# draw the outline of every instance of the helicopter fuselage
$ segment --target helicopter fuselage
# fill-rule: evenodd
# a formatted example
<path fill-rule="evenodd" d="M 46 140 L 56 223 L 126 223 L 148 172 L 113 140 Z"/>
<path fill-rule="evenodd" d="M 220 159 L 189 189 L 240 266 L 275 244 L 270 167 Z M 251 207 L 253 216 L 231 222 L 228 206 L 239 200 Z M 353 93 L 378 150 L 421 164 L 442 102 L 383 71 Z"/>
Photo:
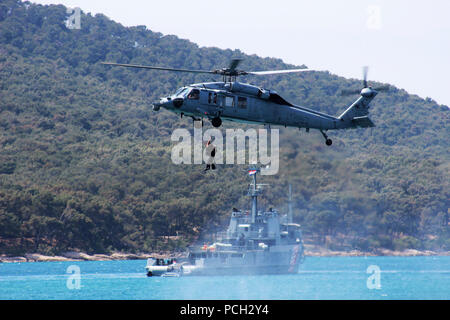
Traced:
<path fill-rule="evenodd" d="M 284 99 L 274 91 L 264 89 L 250 84 L 237 82 L 237 77 L 247 75 L 266 76 L 275 74 L 300 73 L 314 71 L 306 68 L 258 71 L 248 71 L 237 69 L 242 59 L 236 58 L 231 60 L 228 68 L 209 70 L 200 70 L 107 62 L 101 64 L 108 65 L 151 70 L 221 75 L 223 76 L 223 82 L 214 82 L 193 84 L 179 89 L 176 93 L 153 104 L 153 108 L 156 112 L 162 107 L 177 114 L 189 116 L 196 120 L 209 119 L 214 127 L 220 127 L 223 119 L 236 122 L 303 128 L 307 131 L 311 128 L 318 129 L 322 134 L 328 147 L 332 144 L 332 140 L 323 132 L 335 129 L 360 128 L 374 127 L 373 123 L 368 116 L 370 103 L 380 90 L 388 90 L 390 87 L 379 87 L 374 89 L 367 84 L 367 67 L 363 67 L 363 87 L 362 91 L 346 90 L 346 94 L 360 93 L 360 97 L 340 115 L 336 117 L 322 113 L 303 107 L 294 105 Z"/>
<path fill-rule="evenodd" d="M 162 107 L 183 116 L 188 116 L 198 119 L 209 118 L 214 126 L 219 127 L 223 120 L 246 123 L 260 124 L 323 130 L 342 129 L 361 126 L 353 121 L 354 117 L 346 119 L 345 112 L 340 117 L 335 117 L 306 108 L 291 104 L 275 92 L 244 83 L 236 82 L 213 82 L 194 84 L 180 89 L 170 97 L 163 98 L 152 106 L 157 111 Z M 348 110 L 361 107 L 366 107 L 376 94 L 374 90 L 366 88 L 359 98 Z"/>

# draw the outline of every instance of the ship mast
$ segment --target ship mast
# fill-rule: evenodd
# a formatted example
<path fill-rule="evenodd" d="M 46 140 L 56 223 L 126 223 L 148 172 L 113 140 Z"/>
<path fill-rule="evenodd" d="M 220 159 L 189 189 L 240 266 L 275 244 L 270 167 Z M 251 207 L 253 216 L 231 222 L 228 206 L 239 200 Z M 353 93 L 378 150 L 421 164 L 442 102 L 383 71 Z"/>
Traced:
<path fill-rule="evenodd" d="M 257 199 L 259 192 L 260 194 L 260 189 L 257 188 L 257 184 L 256 177 L 257 173 L 260 172 L 260 168 L 249 168 L 249 175 L 254 177 L 253 178 L 253 183 L 249 191 L 249 195 L 251 196 L 252 200 L 251 219 L 251 223 L 255 223 L 257 214 Z"/>
<path fill-rule="evenodd" d="M 292 203 L 292 186 L 293 185 L 289 184 L 289 190 L 288 207 L 288 223 L 292 223 L 293 221 Z"/>

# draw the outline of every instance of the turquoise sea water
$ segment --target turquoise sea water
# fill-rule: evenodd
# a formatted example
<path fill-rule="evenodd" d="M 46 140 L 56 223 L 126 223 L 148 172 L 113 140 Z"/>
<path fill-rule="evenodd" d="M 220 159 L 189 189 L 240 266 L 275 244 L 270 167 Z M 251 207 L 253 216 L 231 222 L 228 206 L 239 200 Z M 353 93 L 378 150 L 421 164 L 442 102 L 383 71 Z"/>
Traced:
<path fill-rule="evenodd" d="M 162 299 L 167 300 L 202 299 L 285 299 L 289 300 L 310 299 L 450 299 L 450 257 L 307 257 L 296 275 L 192 277 L 169 278 L 148 278 L 145 274 L 145 260 L 125 261 L 8 263 L 0 263 L 0 299 Z M 380 289 L 372 288 L 377 282 L 381 285 Z M 80 270 L 78 278 L 72 270 Z M 374 274 L 372 270 L 381 270 L 379 274 Z"/>

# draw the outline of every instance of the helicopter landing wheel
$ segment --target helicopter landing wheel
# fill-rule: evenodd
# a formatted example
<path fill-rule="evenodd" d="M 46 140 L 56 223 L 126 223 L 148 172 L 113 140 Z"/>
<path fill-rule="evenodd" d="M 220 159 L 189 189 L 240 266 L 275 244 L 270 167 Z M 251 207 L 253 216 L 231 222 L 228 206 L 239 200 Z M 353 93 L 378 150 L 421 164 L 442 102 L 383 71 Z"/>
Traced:
<path fill-rule="evenodd" d="M 331 146 L 332 144 L 332 140 L 328 138 L 328 136 L 321 130 L 320 129 L 321 134 L 322 134 L 326 141 L 325 141 L 327 146 Z"/>
<path fill-rule="evenodd" d="M 221 126 L 222 122 L 221 118 L 220 117 L 216 117 L 212 119 L 211 122 L 213 126 L 217 128 Z"/>

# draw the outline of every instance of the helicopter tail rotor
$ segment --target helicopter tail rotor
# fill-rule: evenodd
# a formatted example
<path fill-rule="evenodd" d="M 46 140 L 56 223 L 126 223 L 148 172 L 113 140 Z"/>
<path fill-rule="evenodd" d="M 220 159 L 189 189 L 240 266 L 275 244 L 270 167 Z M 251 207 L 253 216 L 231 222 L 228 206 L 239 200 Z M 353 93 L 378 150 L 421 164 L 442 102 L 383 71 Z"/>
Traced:
<path fill-rule="evenodd" d="M 368 66 L 363 66 L 363 88 L 367 88 L 367 80 L 368 70 Z"/>
<path fill-rule="evenodd" d="M 368 88 L 377 92 L 383 91 L 387 91 L 391 88 L 390 87 L 389 85 L 384 85 L 372 88 L 368 84 L 367 78 L 369 66 L 364 66 L 363 69 L 363 88 L 361 89 L 344 89 L 341 91 L 341 95 L 346 96 L 348 95 L 361 94 L 364 92 L 368 92 L 368 90 L 363 90 L 367 88 Z"/>

